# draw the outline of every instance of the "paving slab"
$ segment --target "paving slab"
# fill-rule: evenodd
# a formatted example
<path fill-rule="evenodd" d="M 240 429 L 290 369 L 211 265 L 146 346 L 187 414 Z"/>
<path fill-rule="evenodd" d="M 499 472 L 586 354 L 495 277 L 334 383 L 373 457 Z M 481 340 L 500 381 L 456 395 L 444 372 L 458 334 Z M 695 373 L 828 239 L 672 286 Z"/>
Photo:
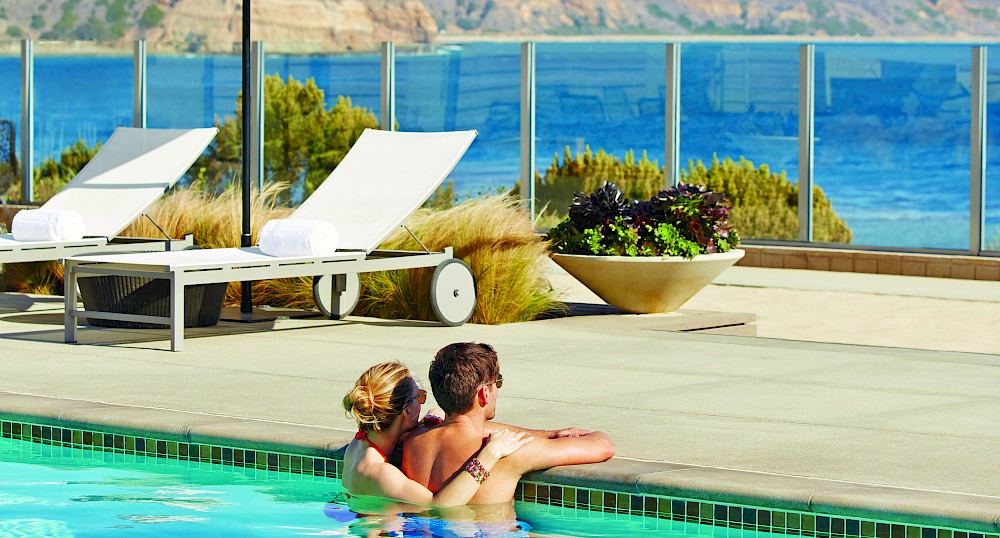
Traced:
<path fill-rule="evenodd" d="M 947 495 L 971 517 L 1000 516 L 1000 475 L 993 471 L 1000 456 L 1000 354 L 987 352 L 999 345 L 1000 307 L 988 285 L 974 302 L 968 289 L 925 296 L 850 291 L 841 279 L 822 290 L 822 275 L 806 275 L 811 289 L 781 287 L 770 272 L 742 272 L 740 284 L 713 284 L 702 294 L 724 296 L 730 307 L 719 311 L 756 313 L 759 337 L 677 332 L 664 328 L 656 316 L 586 315 L 499 326 L 468 325 L 452 328 L 430 323 L 350 317 L 346 320 L 284 319 L 268 324 L 221 323 L 218 327 L 189 331 L 184 353 L 169 353 L 168 332 L 82 328 L 80 345 L 62 344 L 60 304 L 43 298 L 0 293 L 0 392 L 0 411 L 25 412 L 12 396 L 31 395 L 85 402 L 83 411 L 66 410 L 60 402 L 39 404 L 39 413 L 76 420 L 113 420 L 105 405 L 152 409 L 180 435 L 245 439 L 277 444 L 298 436 L 306 447 L 337 449 L 354 427 L 339 403 L 360 372 L 378 361 L 402 360 L 425 387 L 429 362 L 437 349 L 453 341 L 484 341 L 497 347 L 505 380 L 498 420 L 539 428 L 578 426 L 607 431 L 616 443 L 618 456 L 610 464 L 545 471 L 544 480 L 589 480 L 596 484 L 623 483 L 639 489 L 649 484 L 676 488 L 723 487 L 712 469 L 752 474 L 734 482 L 734 496 L 771 491 L 786 503 L 877 508 L 884 488 Z M 919 323 L 884 333 L 876 346 L 857 344 L 873 334 L 837 334 L 846 323 L 873 324 L 890 314 L 882 310 L 884 299 L 911 301 L 920 315 L 944 311 L 951 322 L 986 332 L 975 353 L 964 350 L 964 333 L 936 334 L 932 349 L 916 349 L 905 336 L 925 330 Z M 786 320 L 794 338 L 768 337 L 782 307 L 801 317 L 800 303 L 816 301 L 810 331 L 795 333 L 797 319 Z M 803 502 L 802 483 L 770 484 L 781 477 L 847 483 L 842 492 L 826 482 Z M 283 425 L 268 436 L 245 433 L 243 422 Z M 601 306 L 578 287 L 568 290 L 572 299 Z M 866 275 L 855 287 L 877 289 L 880 275 Z M 902 514 L 920 503 L 902 498 L 891 510 Z M 176 422 L 174 412 L 197 414 L 195 422 Z M 125 416 L 123 422 L 138 427 L 144 419 Z M 837 312 L 852 319 L 829 321 Z M 922 279 L 928 287 L 944 279 Z"/>

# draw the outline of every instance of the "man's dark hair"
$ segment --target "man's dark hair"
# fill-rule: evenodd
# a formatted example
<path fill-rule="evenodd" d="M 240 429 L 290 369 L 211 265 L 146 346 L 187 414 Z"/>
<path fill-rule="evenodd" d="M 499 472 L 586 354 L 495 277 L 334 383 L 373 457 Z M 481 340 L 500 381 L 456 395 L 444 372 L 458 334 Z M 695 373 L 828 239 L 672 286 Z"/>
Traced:
<path fill-rule="evenodd" d="M 429 378 L 434 397 L 438 405 L 448 414 L 465 413 L 473 407 L 475 394 L 480 386 L 495 381 L 499 375 L 499 366 L 496 352 L 490 345 L 471 342 L 449 344 L 438 351 L 430 365 Z"/>

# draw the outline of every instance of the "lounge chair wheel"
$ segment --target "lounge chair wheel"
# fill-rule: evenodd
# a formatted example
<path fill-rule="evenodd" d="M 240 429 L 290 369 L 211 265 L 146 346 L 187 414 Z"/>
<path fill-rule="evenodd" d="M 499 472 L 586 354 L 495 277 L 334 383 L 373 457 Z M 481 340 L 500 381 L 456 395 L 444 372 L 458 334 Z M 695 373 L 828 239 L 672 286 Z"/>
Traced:
<path fill-rule="evenodd" d="M 338 275 L 321 275 L 313 277 L 313 297 L 316 304 L 323 315 L 330 319 L 342 319 L 351 313 L 357 304 L 360 293 L 360 284 L 357 272 Z M 340 293 L 336 293 L 333 288 L 335 280 L 339 282 Z"/>
<path fill-rule="evenodd" d="M 474 278 L 470 268 L 463 260 L 451 258 L 438 265 L 434 272 L 431 284 L 431 305 L 434 313 L 441 322 L 448 326 L 458 326 L 463 324 L 471 318 L 476 308 L 476 294 Z"/>

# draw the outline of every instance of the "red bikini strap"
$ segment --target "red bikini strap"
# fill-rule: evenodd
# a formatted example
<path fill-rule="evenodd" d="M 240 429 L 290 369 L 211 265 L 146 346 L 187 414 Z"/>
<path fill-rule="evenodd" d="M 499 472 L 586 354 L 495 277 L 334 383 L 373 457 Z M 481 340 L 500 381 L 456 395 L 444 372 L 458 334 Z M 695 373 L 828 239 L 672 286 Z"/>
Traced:
<path fill-rule="evenodd" d="M 363 430 L 359 430 L 359 431 L 355 436 L 355 440 L 362 440 L 366 442 L 380 454 L 387 463 L 389 460 L 379 447 L 374 444 L 367 436 L 367 432 Z"/>

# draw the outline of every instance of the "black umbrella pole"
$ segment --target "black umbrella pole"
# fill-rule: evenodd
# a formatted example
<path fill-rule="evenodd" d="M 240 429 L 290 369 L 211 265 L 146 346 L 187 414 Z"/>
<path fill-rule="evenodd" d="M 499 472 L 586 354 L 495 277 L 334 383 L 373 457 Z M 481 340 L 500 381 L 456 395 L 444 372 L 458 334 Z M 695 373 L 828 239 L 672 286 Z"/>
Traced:
<path fill-rule="evenodd" d="M 241 177 L 242 197 L 242 224 L 241 247 L 251 247 L 251 197 L 250 158 L 250 97 L 251 75 L 250 36 L 250 0 L 243 0 L 242 9 L 242 169 Z M 241 313 L 246 314 L 252 313 L 253 302 L 252 297 L 252 281 L 242 282 L 241 305 Z"/>

